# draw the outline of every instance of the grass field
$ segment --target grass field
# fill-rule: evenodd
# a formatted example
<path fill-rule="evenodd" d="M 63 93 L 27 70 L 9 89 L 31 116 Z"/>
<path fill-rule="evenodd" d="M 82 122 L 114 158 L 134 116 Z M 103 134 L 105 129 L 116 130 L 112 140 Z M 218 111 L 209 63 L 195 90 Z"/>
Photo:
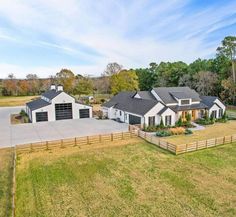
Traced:
<path fill-rule="evenodd" d="M 26 104 L 24 103 L 26 103 L 38 97 L 36 96 L 19 96 L 15 97 L 11 96 L 1 96 L 0 99 L 0 107 L 13 106 L 21 106 Z"/>
<path fill-rule="evenodd" d="M 179 135 L 175 136 L 167 137 L 163 140 L 165 140 L 173 144 L 177 144 L 176 145 L 180 144 L 184 144 L 193 142 L 198 141 L 215 138 L 218 137 L 226 136 L 236 134 L 236 121 L 230 121 L 226 123 L 217 123 L 213 125 L 206 126 L 206 129 L 204 130 L 196 131 L 192 133 L 194 134 L 188 135 Z"/>
<path fill-rule="evenodd" d="M 179 156 L 172 155 L 137 138 L 136 142 L 125 146 L 85 151 L 80 151 L 75 148 L 70 148 L 19 155 L 17 162 L 17 187 L 16 216 L 62 217 L 66 216 L 133 216 L 154 216 L 197 217 L 225 216 L 230 217 L 236 215 L 236 144 L 222 146 L 215 148 Z"/>
<path fill-rule="evenodd" d="M 5 217 L 10 216 L 11 210 L 11 197 L 12 169 L 12 152 L 8 149 L 1 149 L 0 152 L 0 217 Z"/>

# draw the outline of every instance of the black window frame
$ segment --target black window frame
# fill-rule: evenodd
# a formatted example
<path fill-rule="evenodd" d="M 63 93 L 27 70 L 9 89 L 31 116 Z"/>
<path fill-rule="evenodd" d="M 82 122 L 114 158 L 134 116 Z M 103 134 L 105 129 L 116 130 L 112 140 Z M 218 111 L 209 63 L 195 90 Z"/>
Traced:
<path fill-rule="evenodd" d="M 42 111 L 44 112 L 37 112 L 35 113 L 36 121 L 37 122 L 44 122 L 48 121 L 48 112 L 46 111 Z M 46 117 L 45 115 L 46 113 Z"/>
<path fill-rule="evenodd" d="M 155 126 L 155 116 L 149 116 L 148 119 L 148 126 Z"/>
<path fill-rule="evenodd" d="M 170 115 L 166 115 L 165 118 L 165 125 L 167 126 L 171 126 L 172 120 L 172 116 Z"/>
<path fill-rule="evenodd" d="M 190 105 L 190 99 L 182 99 L 181 101 L 181 105 Z M 183 102 L 184 102 L 184 103 L 183 104 Z M 189 103 L 186 103 L 187 102 Z"/>

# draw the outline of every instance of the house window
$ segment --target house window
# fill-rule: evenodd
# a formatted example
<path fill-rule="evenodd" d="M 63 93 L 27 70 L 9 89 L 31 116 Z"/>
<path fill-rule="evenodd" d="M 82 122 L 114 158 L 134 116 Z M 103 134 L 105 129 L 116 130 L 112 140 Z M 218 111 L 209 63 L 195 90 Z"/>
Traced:
<path fill-rule="evenodd" d="M 155 116 L 152 116 L 148 118 L 148 125 L 151 126 L 155 126 Z"/>
<path fill-rule="evenodd" d="M 122 113 L 120 110 L 120 115 L 121 117 Z"/>
<path fill-rule="evenodd" d="M 214 117 L 216 120 L 217 116 L 217 111 L 215 110 L 213 110 L 211 114 L 213 118 Z"/>
<path fill-rule="evenodd" d="M 172 119 L 171 115 L 167 115 L 169 116 L 165 116 L 165 124 L 166 126 L 170 126 L 171 124 L 171 117 Z"/>
<path fill-rule="evenodd" d="M 189 105 L 190 104 L 190 100 L 181 100 L 181 105 Z"/>
<path fill-rule="evenodd" d="M 223 109 L 220 109 L 219 112 L 219 117 L 220 119 L 223 115 Z"/>

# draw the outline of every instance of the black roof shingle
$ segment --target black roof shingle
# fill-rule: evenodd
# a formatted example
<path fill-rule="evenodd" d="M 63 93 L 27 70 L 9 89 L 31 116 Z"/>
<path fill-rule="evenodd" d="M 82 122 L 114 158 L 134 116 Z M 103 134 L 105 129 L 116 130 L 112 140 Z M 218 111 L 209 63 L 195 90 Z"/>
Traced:
<path fill-rule="evenodd" d="M 26 107 L 27 105 L 31 111 L 41 108 L 45 106 L 50 105 L 50 103 L 40 98 L 41 99 L 37 99 L 33 101 L 26 103 Z"/>
<path fill-rule="evenodd" d="M 134 92 L 130 91 L 132 92 L 121 92 L 116 95 L 108 102 L 103 104 L 102 106 L 110 108 L 111 107 L 128 112 L 140 115 L 144 115 L 159 102 L 155 100 L 141 99 L 132 97 L 134 96 L 136 92 Z"/>

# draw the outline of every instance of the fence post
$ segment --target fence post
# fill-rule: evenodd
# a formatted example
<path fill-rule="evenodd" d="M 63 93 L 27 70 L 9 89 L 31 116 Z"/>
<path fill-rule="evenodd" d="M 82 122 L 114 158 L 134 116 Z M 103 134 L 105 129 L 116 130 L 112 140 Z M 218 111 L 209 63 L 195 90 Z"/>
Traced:
<path fill-rule="evenodd" d="M 89 145 L 89 136 L 87 136 L 87 145 Z"/>
<path fill-rule="evenodd" d="M 15 212 L 16 207 L 15 205 L 15 201 L 16 185 L 16 157 L 17 153 L 16 150 L 16 146 L 13 151 L 13 175 L 12 180 L 13 178 L 12 183 L 13 181 L 12 185 L 13 183 L 12 190 L 12 217 L 15 217 L 16 213 Z"/>
<path fill-rule="evenodd" d="M 225 135 L 223 139 L 223 144 L 225 144 Z"/>
<path fill-rule="evenodd" d="M 63 148 L 63 139 L 61 139 L 61 148 Z"/>
<path fill-rule="evenodd" d="M 113 133 L 111 133 L 111 141 L 113 141 Z"/>
<path fill-rule="evenodd" d="M 75 145 L 73 146 L 77 146 L 77 138 L 75 136 L 75 141 L 74 139 Z"/>
<path fill-rule="evenodd" d="M 30 147 L 31 153 L 33 150 L 33 145 L 34 144 L 30 143 Z"/>
<path fill-rule="evenodd" d="M 48 143 L 48 141 L 46 141 L 46 150 L 49 150 Z"/>
<path fill-rule="evenodd" d="M 101 143 L 102 142 L 102 138 L 100 134 L 99 136 L 99 142 Z"/>

